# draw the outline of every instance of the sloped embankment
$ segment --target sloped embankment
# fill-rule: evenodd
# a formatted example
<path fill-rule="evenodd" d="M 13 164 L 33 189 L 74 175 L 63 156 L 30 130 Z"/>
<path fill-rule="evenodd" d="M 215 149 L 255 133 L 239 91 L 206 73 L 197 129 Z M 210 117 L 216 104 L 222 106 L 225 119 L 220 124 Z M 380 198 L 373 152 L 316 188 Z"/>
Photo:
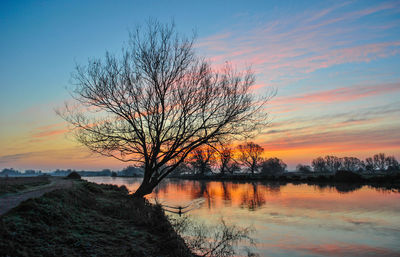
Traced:
<path fill-rule="evenodd" d="M 71 189 L 54 191 L 39 198 L 27 200 L 0 218 L 0 256 L 116 256 L 192 256 L 182 239 L 176 234 L 160 207 L 152 205 L 145 200 L 135 199 L 128 195 L 126 188 L 107 185 L 100 185 L 82 181 Z"/>

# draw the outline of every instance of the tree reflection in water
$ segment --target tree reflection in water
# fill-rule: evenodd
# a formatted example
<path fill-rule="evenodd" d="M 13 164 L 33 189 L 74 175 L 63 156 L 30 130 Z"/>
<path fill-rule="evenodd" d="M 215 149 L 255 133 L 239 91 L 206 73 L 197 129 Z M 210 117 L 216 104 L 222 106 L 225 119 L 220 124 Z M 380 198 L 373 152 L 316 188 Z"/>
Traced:
<path fill-rule="evenodd" d="M 342 183 L 344 184 L 339 184 L 335 185 L 335 189 L 338 190 L 336 191 L 343 194 L 352 192 L 361 188 L 362 188 L 362 185 L 360 184 L 348 184 Z"/>
<path fill-rule="evenodd" d="M 254 183 L 251 183 L 252 187 L 253 190 L 249 192 L 250 191 L 243 192 L 242 196 L 241 197 L 241 206 L 242 208 L 245 207 L 252 211 L 254 211 L 259 208 L 266 203 L 265 199 L 263 194 L 258 191 L 258 186 L 256 182 L 252 182 Z"/>
<path fill-rule="evenodd" d="M 273 198 L 280 197 L 281 189 L 290 184 L 297 186 L 303 185 L 303 183 L 274 182 L 264 181 L 260 182 L 224 181 L 193 180 L 169 179 L 159 185 L 153 192 L 152 197 L 157 198 L 162 198 L 169 194 L 174 193 L 177 202 L 179 202 L 179 196 L 185 194 L 189 193 L 191 200 L 201 198 L 205 199 L 205 206 L 210 209 L 222 206 L 237 206 L 241 208 L 245 208 L 251 211 L 256 211 L 268 203 L 267 198 Z M 317 191 L 322 193 L 333 190 L 341 194 L 347 194 L 363 187 L 359 184 L 354 184 L 338 183 L 334 184 L 324 183 L 314 183 L 310 185 Z"/>
<path fill-rule="evenodd" d="M 294 256 L 315 255 L 314 249 L 318 250 L 318 255 L 338 256 L 336 250 L 341 249 L 348 249 L 339 256 L 347 256 L 359 251 L 362 256 L 370 255 L 375 249 L 384 250 L 388 252 L 374 252 L 378 257 L 386 254 L 392 256 L 399 253 L 398 246 L 400 216 L 399 191 L 389 188 L 376 188 L 372 185 L 360 186 L 356 184 L 334 183 L 296 183 L 244 181 L 207 181 L 168 179 L 163 184 L 159 186 L 154 194 L 149 196 L 149 200 L 157 196 L 162 204 L 177 207 L 190 205 L 191 210 L 187 213 L 197 221 L 203 222 L 209 226 L 215 227 L 221 217 L 233 224 L 244 227 L 251 225 L 256 229 L 255 237 L 258 241 L 257 246 L 261 256 L 269 256 L 273 255 L 272 249 L 282 256 Z M 85 179 L 98 183 L 126 185 L 131 193 L 140 185 L 141 178 L 131 178 L 91 177 Z M 355 243 L 350 245 L 346 242 L 350 236 Z M 333 250 L 328 252 L 320 251 L 325 246 Z M 304 234 L 311 244 L 304 241 Z M 362 250 L 359 246 L 365 244 L 366 248 Z M 171 214 L 174 218 L 180 215 Z M 240 242 L 241 247 L 247 246 Z"/>
<path fill-rule="evenodd" d="M 221 184 L 222 186 L 223 196 L 223 200 L 229 203 L 231 203 L 231 199 L 232 199 L 230 190 L 229 190 L 226 182 L 222 182 Z"/>

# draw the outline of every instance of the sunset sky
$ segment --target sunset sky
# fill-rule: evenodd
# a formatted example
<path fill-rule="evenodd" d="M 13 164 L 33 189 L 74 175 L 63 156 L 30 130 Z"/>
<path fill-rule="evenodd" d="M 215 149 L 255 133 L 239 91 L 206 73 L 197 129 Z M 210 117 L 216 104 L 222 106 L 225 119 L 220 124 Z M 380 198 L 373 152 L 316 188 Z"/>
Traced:
<path fill-rule="evenodd" d="M 171 1 L 0 1 L 0 168 L 33 169 L 49 170 L 66 168 L 96 170 L 107 168 L 118 170 L 128 165 L 115 160 L 95 155 L 77 144 L 68 132 L 65 122 L 55 114 L 55 109 L 62 106 L 63 102 L 71 99 L 67 89 L 72 88 L 70 77 L 76 63 L 85 64 L 90 57 L 102 57 L 108 51 L 118 54 L 128 39 L 129 30 L 151 18 L 155 18 L 162 22 L 170 22 L 173 18 L 180 33 L 190 35 L 194 29 L 197 34 L 196 51 L 207 58 L 216 66 L 229 62 L 239 69 L 251 66 L 256 74 L 255 90 L 261 93 L 271 88 L 277 89 L 277 95 L 268 105 L 270 123 L 254 141 L 265 148 L 265 157 L 279 157 L 292 169 L 299 163 L 309 164 L 313 158 L 330 154 L 340 157 L 349 156 L 364 158 L 380 152 L 400 158 L 400 1 Z"/>

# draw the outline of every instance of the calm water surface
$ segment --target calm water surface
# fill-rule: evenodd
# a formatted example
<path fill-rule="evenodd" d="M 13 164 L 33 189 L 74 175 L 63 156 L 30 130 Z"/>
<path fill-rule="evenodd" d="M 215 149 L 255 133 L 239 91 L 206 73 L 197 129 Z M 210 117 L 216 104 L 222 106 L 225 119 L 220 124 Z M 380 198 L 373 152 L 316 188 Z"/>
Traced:
<path fill-rule="evenodd" d="M 356 188 L 338 187 L 323 187 L 306 185 L 253 183 L 219 182 L 178 180 L 166 179 L 148 199 L 156 198 L 164 204 L 177 206 L 188 204 L 197 199 L 204 199 L 203 203 L 197 208 L 189 212 L 191 217 L 210 224 L 217 224 L 222 216 L 228 223 L 244 226 L 252 225 L 257 231 L 253 235 L 257 240 L 257 252 L 262 256 L 400 256 L 400 193 L 396 191 L 374 189 L 366 186 Z M 139 186 L 141 179 L 133 178 L 87 177 L 90 182 L 124 185 L 132 192 Z"/>

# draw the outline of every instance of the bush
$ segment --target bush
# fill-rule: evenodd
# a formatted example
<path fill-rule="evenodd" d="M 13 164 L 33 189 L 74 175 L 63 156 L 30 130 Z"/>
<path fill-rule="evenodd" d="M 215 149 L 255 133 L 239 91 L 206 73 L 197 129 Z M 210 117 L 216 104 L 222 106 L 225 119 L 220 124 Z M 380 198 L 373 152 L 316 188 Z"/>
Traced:
<path fill-rule="evenodd" d="M 74 171 L 70 173 L 67 177 L 69 179 L 81 179 L 81 176 L 76 172 Z"/>
<path fill-rule="evenodd" d="M 296 170 L 299 172 L 306 173 L 311 173 L 312 171 L 310 166 L 309 165 L 305 165 L 299 164 L 296 166 Z"/>

